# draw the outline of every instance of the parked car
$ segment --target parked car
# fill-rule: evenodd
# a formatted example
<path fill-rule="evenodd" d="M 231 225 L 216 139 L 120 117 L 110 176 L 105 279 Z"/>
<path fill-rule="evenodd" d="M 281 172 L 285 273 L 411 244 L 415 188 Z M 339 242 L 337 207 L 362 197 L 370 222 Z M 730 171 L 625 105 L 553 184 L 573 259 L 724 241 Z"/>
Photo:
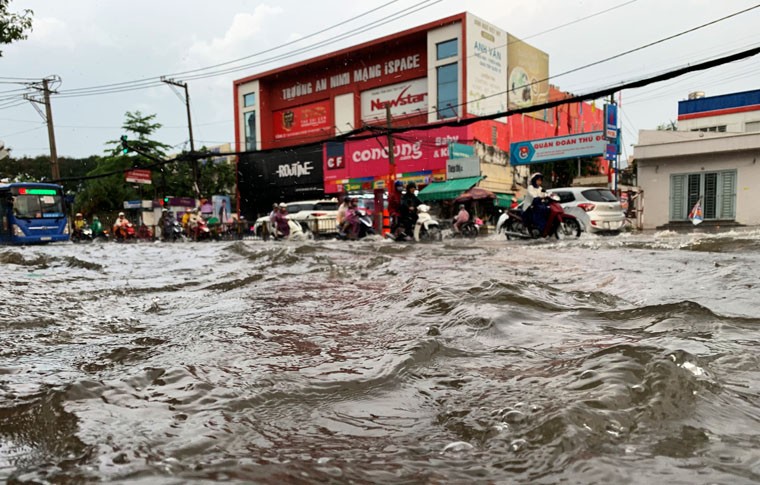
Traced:
<path fill-rule="evenodd" d="M 623 209 L 618 199 L 609 189 L 598 187 L 570 187 L 568 188 L 551 188 L 547 192 L 558 194 L 560 203 L 565 211 L 576 216 L 583 226 L 584 230 L 590 233 L 604 232 L 615 233 L 621 230 L 625 222 L 625 217 Z"/>
<path fill-rule="evenodd" d="M 336 199 L 323 199 L 321 200 L 314 200 L 298 201 L 286 203 L 289 219 L 296 221 L 300 223 L 304 232 L 306 233 L 310 232 L 316 236 L 337 234 L 336 219 L 339 205 Z M 261 237 L 263 233 L 263 225 L 269 224 L 269 215 L 257 218 L 252 229 L 256 235 Z"/>

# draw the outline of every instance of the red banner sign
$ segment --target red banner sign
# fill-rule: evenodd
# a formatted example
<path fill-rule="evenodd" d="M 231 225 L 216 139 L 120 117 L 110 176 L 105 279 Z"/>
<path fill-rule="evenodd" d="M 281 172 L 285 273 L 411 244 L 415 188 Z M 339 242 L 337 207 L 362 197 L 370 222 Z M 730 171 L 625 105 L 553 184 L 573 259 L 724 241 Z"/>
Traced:
<path fill-rule="evenodd" d="M 146 169 L 130 169 L 125 174 L 125 180 L 128 182 L 142 184 L 152 184 L 151 175 L 151 171 Z"/>
<path fill-rule="evenodd" d="M 298 137 L 304 138 L 303 142 L 309 142 L 309 135 L 319 134 L 323 136 L 332 135 L 332 129 L 330 121 L 330 101 L 327 100 L 319 102 L 288 109 L 273 112 L 273 132 L 275 140 Z"/>

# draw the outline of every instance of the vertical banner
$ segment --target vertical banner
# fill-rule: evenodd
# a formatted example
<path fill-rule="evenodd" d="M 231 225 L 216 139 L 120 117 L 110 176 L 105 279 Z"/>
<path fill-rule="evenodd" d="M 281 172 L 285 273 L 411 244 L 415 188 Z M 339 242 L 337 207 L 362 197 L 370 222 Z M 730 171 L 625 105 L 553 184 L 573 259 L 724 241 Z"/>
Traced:
<path fill-rule="evenodd" d="M 604 109 L 604 128 L 605 138 L 610 141 L 616 141 L 617 139 L 618 132 L 617 128 L 618 124 L 618 116 L 617 105 L 613 104 L 605 104 Z"/>

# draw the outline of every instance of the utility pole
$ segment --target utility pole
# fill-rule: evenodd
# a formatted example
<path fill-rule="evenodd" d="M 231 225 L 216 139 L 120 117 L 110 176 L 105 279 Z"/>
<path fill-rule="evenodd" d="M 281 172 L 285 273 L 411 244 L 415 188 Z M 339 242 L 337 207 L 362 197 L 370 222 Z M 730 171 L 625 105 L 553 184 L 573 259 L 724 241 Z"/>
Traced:
<path fill-rule="evenodd" d="M 394 141 L 391 130 L 392 122 L 391 106 L 390 103 L 386 103 L 386 123 L 388 131 L 387 136 L 387 145 L 389 165 L 388 175 L 386 179 L 386 187 L 389 197 L 392 190 L 395 190 L 394 183 L 396 170 L 395 169 Z M 377 234 L 382 234 L 383 228 L 384 209 L 375 209 L 375 228 Z M 375 201 L 375 208 L 383 208 L 385 207 L 383 194 L 385 190 L 379 189 L 374 189 Z"/>
<path fill-rule="evenodd" d="M 60 172 L 59 168 L 52 113 L 50 101 L 50 92 L 56 93 L 50 87 L 51 82 L 60 82 L 60 77 L 56 76 L 49 76 L 42 80 L 43 101 L 27 95 L 24 96 L 28 101 L 45 105 L 45 113 L 43 114 L 36 104 L 32 105 L 46 122 L 47 126 L 49 140 L 51 171 L 52 179 L 56 180 L 60 179 Z M 41 90 L 37 85 L 31 85 L 36 89 Z"/>
<path fill-rule="evenodd" d="M 179 82 L 172 79 L 168 79 L 162 76 L 161 81 L 172 86 L 180 87 L 184 89 L 188 124 L 190 148 L 191 155 L 195 153 L 194 139 L 193 135 L 192 126 L 190 104 L 188 86 L 186 82 Z M 192 165 L 195 195 L 197 199 L 200 199 L 201 189 L 200 191 L 199 168 L 197 159 L 193 158 Z"/>

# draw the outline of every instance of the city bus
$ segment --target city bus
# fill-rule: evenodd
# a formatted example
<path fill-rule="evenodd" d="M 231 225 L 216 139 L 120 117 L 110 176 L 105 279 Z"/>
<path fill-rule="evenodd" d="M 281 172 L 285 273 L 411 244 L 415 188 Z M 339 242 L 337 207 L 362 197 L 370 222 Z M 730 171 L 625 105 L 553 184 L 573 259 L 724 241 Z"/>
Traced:
<path fill-rule="evenodd" d="M 16 183 L 0 184 L 0 244 L 36 244 L 68 240 L 70 231 L 65 209 L 63 188 L 59 185 L 53 184 L 28 182 L 30 183 Z"/>

